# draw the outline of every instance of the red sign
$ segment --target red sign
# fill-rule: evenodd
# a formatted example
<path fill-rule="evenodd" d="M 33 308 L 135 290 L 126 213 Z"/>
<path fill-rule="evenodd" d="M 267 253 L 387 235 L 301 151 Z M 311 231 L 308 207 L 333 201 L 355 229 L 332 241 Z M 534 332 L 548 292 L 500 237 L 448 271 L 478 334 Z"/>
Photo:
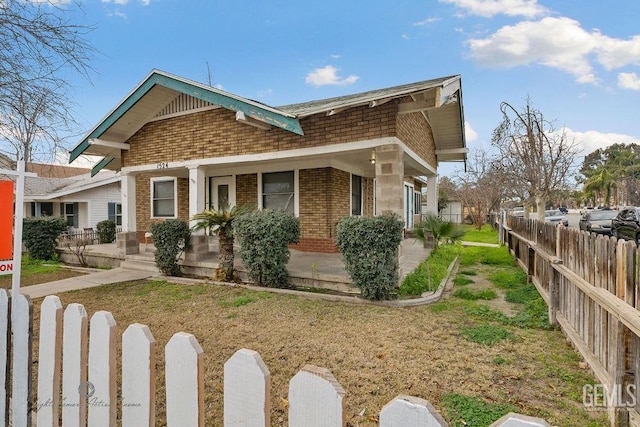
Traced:
<path fill-rule="evenodd" d="M 9 260 L 13 259 L 13 231 L 14 201 L 14 185 L 13 181 L 0 181 L 0 260 Z"/>

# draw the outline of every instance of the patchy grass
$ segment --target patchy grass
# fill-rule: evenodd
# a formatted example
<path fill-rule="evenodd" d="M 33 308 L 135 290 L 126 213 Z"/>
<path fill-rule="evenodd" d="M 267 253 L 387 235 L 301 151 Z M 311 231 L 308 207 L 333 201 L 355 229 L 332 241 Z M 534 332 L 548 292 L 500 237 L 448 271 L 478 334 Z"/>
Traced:
<path fill-rule="evenodd" d="M 510 412 L 517 412 L 517 407 L 508 403 L 500 403 L 490 402 L 477 397 L 468 396 L 456 393 L 444 394 L 442 399 L 447 411 L 448 417 L 452 423 L 451 425 L 457 427 L 463 427 L 467 426 L 482 427 L 490 426 L 496 420 Z"/>
<path fill-rule="evenodd" d="M 460 266 L 467 267 L 477 264 L 504 266 L 514 266 L 515 264 L 514 260 L 507 248 L 503 246 L 504 247 L 465 247 L 461 254 Z"/>
<path fill-rule="evenodd" d="M 23 256 L 21 264 L 20 286 L 29 286 L 79 276 L 85 273 L 74 270 L 63 268 L 63 265 L 55 261 L 44 261 L 31 259 L 27 256 Z M 12 275 L 0 275 L 0 288 L 10 289 L 12 285 Z"/>
<path fill-rule="evenodd" d="M 477 325 L 472 327 L 460 326 L 460 332 L 463 337 L 469 341 L 490 346 L 505 339 L 514 340 L 519 339 L 513 334 L 502 327 L 493 325 Z"/>
<path fill-rule="evenodd" d="M 459 274 L 454 278 L 453 282 L 455 286 L 464 286 L 474 282 L 473 280 Z"/>
<path fill-rule="evenodd" d="M 398 290 L 398 295 L 403 296 L 416 296 L 428 291 L 435 291 L 438 287 L 440 283 L 447 275 L 449 265 L 453 262 L 460 252 L 460 245 L 441 245 L 437 250 L 433 250 L 428 258 L 423 262 L 413 271 L 406 276 Z"/>
<path fill-rule="evenodd" d="M 527 274 L 520 268 L 514 266 L 509 269 L 506 265 L 505 267 L 492 272 L 489 276 L 489 280 L 497 287 L 501 289 L 510 289 L 525 285 L 527 282 Z"/>
<path fill-rule="evenodd" d="M 477 230 L 474 226 L 470 225 L 461 225 L 461 228 L 466 231 L 460 240 L 464 241 L 493 244 L 498 244 L 499 242 L 498 236 L 495 230 L 493 230 L 491 226 L 487 224 L 482 226 L 481 230 Z"/>
<path fill-rule="evenodd" d="M 181 331 L 193 333 L 204 350 L 205 425 L 222 426 L 223 365 L 238 349 L 249 348 L 258 351 L 271 372 L 271 426 L 286 426 L 288 421 L 286 403 L 289 380 L 306 364 L 325 367 L 331 371 L 348 394 L 345 413 L 346 425 L 354 427 L 377 426 L 376 416 L 383 406 L 399 394 L 413 395 L 430 401 L 451 425 L 486 426 L 509 411 L 545 418 L 552 425 L 583 426 L 608 425 L 605 414 L 585 411 L 581 404 L 582 386 L 598 382 L 579 365 L 580 359 L 560 331 L 549 329 L 544 302 L 528 291 L 518 291 L 522 283 L 507 278 L 501 288 L 487 279 L 493 274 L 504 270 L 513 276 L 512 263 L 486 263 L 487 256 L 476 252 L 470 257 L 477 260 L 460 271 L 504 294 L 512 289 L 520 294 L 517 314 L 509 316 L 485 302 L 449 298 L 429 306 L 398 309 L 369 305 L 339 303 L 216 285 L 179 285 L 164 281 L 136 281 L 59 294 L 65 305 L 74 302 L 83 303 L 90 316 L 98 310 L 112 311 L 121 334 L 131 322 L 149 325 L 156 340 L 156 376 L 157 424 L 165 425 L 164 347 L 174 333 Z M 40 300 L 34 300 L 34 330 L 38 331 Z M 498 252 L 490 261 L 504 256 Z M 117 354 L 122 351 L 117 339 Z M 451 261 L 439 261 L 447 267 Z"/>
<path fill-rule="evenodd" d="M 478 275 L 477 271 L 471 270 L 461 270 L 457 273 L 459 274 L 469 276 L 476 276 Z"/>
<path fill-rule="evenodd" d="M 472 290 L 466 288 L 462 288 L 455 291 L 453 295 L 455 297 L 467 300 L 491 300 L 497 298 L 497 294 L 494 289 Z"/>

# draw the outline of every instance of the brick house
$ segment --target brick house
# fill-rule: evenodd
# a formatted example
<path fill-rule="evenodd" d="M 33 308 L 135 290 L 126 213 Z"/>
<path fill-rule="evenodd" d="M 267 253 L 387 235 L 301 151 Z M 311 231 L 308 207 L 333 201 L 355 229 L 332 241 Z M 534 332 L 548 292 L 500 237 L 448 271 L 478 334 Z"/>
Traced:
<path fill-rule="evenodd" d="M 372 216 L 388 211 L 396 213 L 405 219 L 406 228 L 411 229 L 420 211 L 422 190 L 426 186 L 427 206 L 434 211 L 437 204 L 437 168 L 440 161 L 466 161 L 461 83 L 460 75 L 447 77 L 335 98 L 279 107 L 273 107 L 160 71 L 154 70 L 101 121 L 83 139 L 71 152 L 70 163 L 83 154 L 104 157 L 93 167 L 93 174 L 104 168 L 120 171 L 122 195 L 122 226 L 129 239 L 142 239 L 154 221 L 172 218 L 188 219 L 205 209 L 253 203 L 260 208 L 281 208 L 298 216 L 301 224 L 301 238 L 297 248 L 304 251 L 335 252 L 335 227 L 340 218 L 350 215 Z"/>

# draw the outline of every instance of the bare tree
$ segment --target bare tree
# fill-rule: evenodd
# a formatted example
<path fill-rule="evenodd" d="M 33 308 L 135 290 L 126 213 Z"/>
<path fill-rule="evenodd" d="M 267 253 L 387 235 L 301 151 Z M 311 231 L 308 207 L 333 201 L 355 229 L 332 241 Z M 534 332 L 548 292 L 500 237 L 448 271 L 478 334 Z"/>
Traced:
<path fill-rule="evenodd" d="M 478 149 L 471 153 L 467 162 L 467 172 L 458 172 L 454 178 L 457 185 L 455 192 L 455 196 L 460 200 L 470 216 L 473 223 L 478 230 L 485 224 L 488 214 L 493 210 L 497 210 L 503 197 L 504 181 L 504 176 L 498 167 L 498 163 L 496 158 L 492 156 L 486 151 Z"/>
<path fill-rule="evenodd" d="M 90 70 L 89 63 L 94 51 L 84 37 L 92 28 L 74 23 L 70 20 L 71 11 L 61 7 L 59 2 L 52 1 L 1 0 L 0 6 L 0 151 L 18 159 L 23 159 L 27 161 L 53 155 L 61 146 L 64 135 L 69 133 L 74 123 L 70 108 L 72 104 L 68 95 L 71 88 L 68 79 L 70 71 L 88 78 Z"/>
<path fill-rule="evenodd" d="M 520 111 L 507 102 L 501 103 L 500 108 L 503 115 L 503 120 L 493 132 L 492 139 L 492 145 L 499 150 L 501 167 L 504 172 L 511 174 L 510 185 L 529 200 L 534 201 L 536 206 L 538 219 L 543 221 L 545 206 L 554 190 L 565 187 L 566 181 L 572 170 L 578 152 L 576 144 L 573 140 L 570 141 L 564 131 L 556 132 L 551 122 L 547 121 L 539 110 L 533 108 L 528 98 L 524 109 Z"/>

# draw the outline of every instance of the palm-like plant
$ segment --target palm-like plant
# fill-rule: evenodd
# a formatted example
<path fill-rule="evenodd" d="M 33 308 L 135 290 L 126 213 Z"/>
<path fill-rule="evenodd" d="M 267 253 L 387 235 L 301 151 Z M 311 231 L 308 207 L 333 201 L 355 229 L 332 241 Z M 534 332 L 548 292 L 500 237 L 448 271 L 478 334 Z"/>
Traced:
<path fill-rule="evenodd" d="M 440 241 L 446 241 L 452 243 L 460 240 L 464 233 L 465 232 L 452 222 L 443 220 L 433 213 L 427 215 L 422 224 L 423 233 L 428 232 L 433 235 L 434 241 L 434 251 L 438 248 Z"/>
<path fill-rule="evenodd" d="M 219 243 L 219 254 L 218 258 L 219 264 L 219 270 L 221 271 L 223 280 L 228 281 L 233 280 L 234 266 L 234 246 L 233 223 L 239 216 L 252 210 L 253 206 L 249 204 L 250 205 L 236 206 L 230 209 L 224 207 L 220 210 L 210 209 L 194 215 L 192 219 L 199 221 L 193 228 L 194 231 L 204 229 L 209 231 L 218 235 Z"/>

